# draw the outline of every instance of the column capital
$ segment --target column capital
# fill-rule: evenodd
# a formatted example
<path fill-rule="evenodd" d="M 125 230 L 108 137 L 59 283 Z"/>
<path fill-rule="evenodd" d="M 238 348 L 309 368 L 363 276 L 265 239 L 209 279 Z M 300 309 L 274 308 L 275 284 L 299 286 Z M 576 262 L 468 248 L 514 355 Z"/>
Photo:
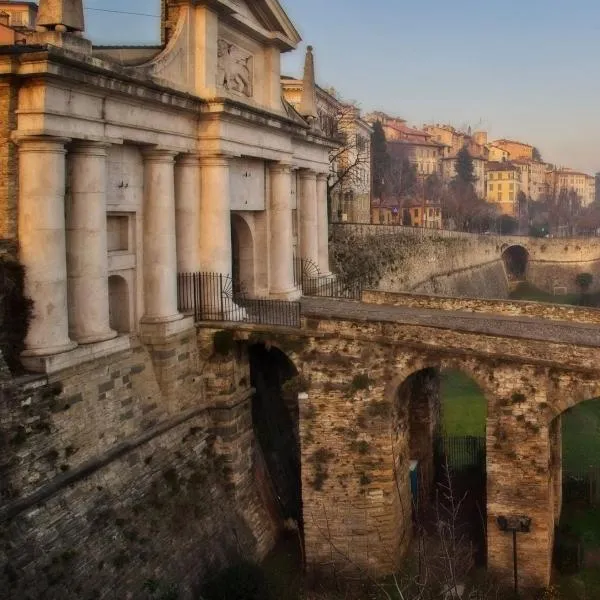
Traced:
<path fill-rule="evenodd" d="M 313 180 L 317 178 L 317 174 L 314 170 L 302 168 L 300 169 L 299 170 L 300 178 L 303 179 L 309 179 Z"/>
<path fill-rule="evenodd" d="M 170 163 L 174 163 L 176 155 L 179 153 L 172 150 L 157 148 L 149 148 L 143 150 L 142 153 L 145 162 L 149 162 Z"/>
<path fill-rule="evenodd" d="M 73 154 L 95 156 L 106 156 L 109 148 L 112 144 L 101 141 L 79 140 L 73 139 L 69 147 L 69 152 Z"/>
<path fill-rule="evenodd" d="M 62 152 L 66 154 L 67 151 L 65 146 L 72 140 L 66 137 L 62 137 L 38 135 L 14 135 L 13 140 L 21 149 L 43 153 L 44 152 Z"/>
<path fill-rule="evenodd" d="M 288 174 L 292 172 L 293 167 L 290 163 L 280 162 L 272 163 L 269 167 L 270 171 L 274 173 Z"/>
<path fill-rule="evenodd" d="M 326 173 L 317 172 L 316 177 L 317 177 L 317 181 L 324 182 L 328 181 L 329 175 L 330 174 Z"/>
<path fill-rule="evenodd" d="M 201 164 L 202 158 L 200 154 L 196 153 L 182 153 L 177 156 L 176 161 L 176 165 L 194 166 L 198 166 Z"/>

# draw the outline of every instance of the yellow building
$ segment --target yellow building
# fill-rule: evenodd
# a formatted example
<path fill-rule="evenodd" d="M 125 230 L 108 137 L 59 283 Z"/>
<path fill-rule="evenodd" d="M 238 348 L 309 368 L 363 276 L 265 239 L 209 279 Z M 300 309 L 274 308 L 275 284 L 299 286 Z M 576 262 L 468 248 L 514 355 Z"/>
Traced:
<path fill-rule="evenodd" d="M 403 214 L 403 223 L 412 225 L 414 227 L 422 227 L 432 229 L 441 229 L 442 225 L 442 216 L 440 204 L 435 203 L 431 203 L 427 200 L 421 201 L 416 199 L 408 202 L 406 206 L 402 208 Z"/>
<path fill-rule="evenodd" d="M 487 168 L 487 181 L 486 200 L 491 203 L 495 204 L 498 208 L 501 214 L 518 218 L 518 195 L 521 190 L 521 171 L 518 166 L 508 161 L 503 162 L 489 162 Z"/>
<path fill-rule="evenodd" d="M 509 160 L 510 155 L 508 151 L 494 143 L 490 143 L 485 146 L 487 147 L 489 160 L 493 162 L 501 162 Z"/>
<path fill-rule="evenodd" d="M 524 159 L 533 160 L 534 158 L 534 147 L 528 144 L 527 144 L 513 140 L 505 139 L 500 139 L 493 142 L 492 145 L 508 153 L 508 160 Z"/>

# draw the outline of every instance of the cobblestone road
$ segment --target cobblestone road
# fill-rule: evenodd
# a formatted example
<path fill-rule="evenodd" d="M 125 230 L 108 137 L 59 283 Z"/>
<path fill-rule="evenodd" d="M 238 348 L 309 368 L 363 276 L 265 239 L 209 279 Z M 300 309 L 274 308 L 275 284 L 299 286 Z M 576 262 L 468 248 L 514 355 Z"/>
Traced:
<path fill-rule="evenodd" d="M 433 327 L 458 331 L 480 333 L 486 335 L 548 341 L 595 347 L 600 347 L 600 327 L 594 325 L 546 320 L 519 316 L 515 317 L 489 314 L 410 308 L 385 305 L 369 304 L 353 301 L 324 298 L 303 298 L 301 302 L 303 316 L 340 319 L 355 321 L 390 322 Z"/>

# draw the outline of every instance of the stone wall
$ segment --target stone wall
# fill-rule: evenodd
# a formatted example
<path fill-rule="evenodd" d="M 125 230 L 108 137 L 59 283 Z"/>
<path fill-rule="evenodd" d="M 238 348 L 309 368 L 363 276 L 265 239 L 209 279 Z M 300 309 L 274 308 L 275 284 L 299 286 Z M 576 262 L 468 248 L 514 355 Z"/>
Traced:
<path fill-rule="evenodd" d="M 405 293 L 384 292 L 377 290 L 364 290 L 362 294 L 362 302 L 423 309 L 458 311 L 499 315 L 533 317 L 555 321 L 570 321 L 579 323 L 600 324 L 600 309 L 536 302 L 505 300 L 493 300 L 473 298 L 460 298 L 437 295 L 420 295 Z"/>
<path fill-rule="evenodd" d="M 236 342 L 225 357 L 214 352 L 212 330 L 192 330 L 161 345 L 135 346 L 132 350 L 85 364 L 50 377 L 27 377 L 5 384 L 1 391 L 0 516 L 2 534 L 0 584 L 2 598 L 150 598 L 145 582 L 178 585 L 182 598 L 189 598 L 203 578 L 242 556 L 261 558 L 273 547 L 278 525 L 275 514 L 267 510 L 269 491 L 253 435 L 247 358 Z"/>
<path fill-rule="evenodd" d="M 527 280 L 535 286 L 552 294 L 556 287 L 564 287 L 568 293 L 578 292 L 575 282 L 576 275 L 587 271 L 594 275 L 591 291 L 600 291 L 600 238 L 536 238 L 509 236 L 480 235 L 441 230 L 433 230 L 396 226 L 345 224 L 333 224 L 332 229 L 334 243 L 337 236 L 349 235 L 368 239 L 371 246 L 384 245 L 394 247 L 395 259 L 383 265 L 383 273 L 378 286 L 381 290 L 394 292 L 405 291 L 486 298 L 507 298 L 509 287 L 502 259 L 503 252 L 511 246 L 518 245 L 523 246 L 529 254 Z"/>

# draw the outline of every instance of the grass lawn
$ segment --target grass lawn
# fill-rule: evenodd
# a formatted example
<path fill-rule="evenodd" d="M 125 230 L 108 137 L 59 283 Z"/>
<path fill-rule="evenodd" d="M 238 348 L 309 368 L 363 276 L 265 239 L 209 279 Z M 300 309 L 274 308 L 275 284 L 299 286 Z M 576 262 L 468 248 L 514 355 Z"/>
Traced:
<path fill-rule="evenodd" d="M 600 400 L 590 400 L 577 405 L 562 416 L 563 450 L 563 469 L 568 472 L 580 472 L 589 466 L 600 466 Z"/>
<path fill-rule="evenodd" d="M 475 382 L 459 371 L 443 371 L 441 375 L 441 388 L 442 420 L 444 432 L 450 436 L 485 436 L 486 419 L 487 411 L 486 401 L 481 391 Z"/>

